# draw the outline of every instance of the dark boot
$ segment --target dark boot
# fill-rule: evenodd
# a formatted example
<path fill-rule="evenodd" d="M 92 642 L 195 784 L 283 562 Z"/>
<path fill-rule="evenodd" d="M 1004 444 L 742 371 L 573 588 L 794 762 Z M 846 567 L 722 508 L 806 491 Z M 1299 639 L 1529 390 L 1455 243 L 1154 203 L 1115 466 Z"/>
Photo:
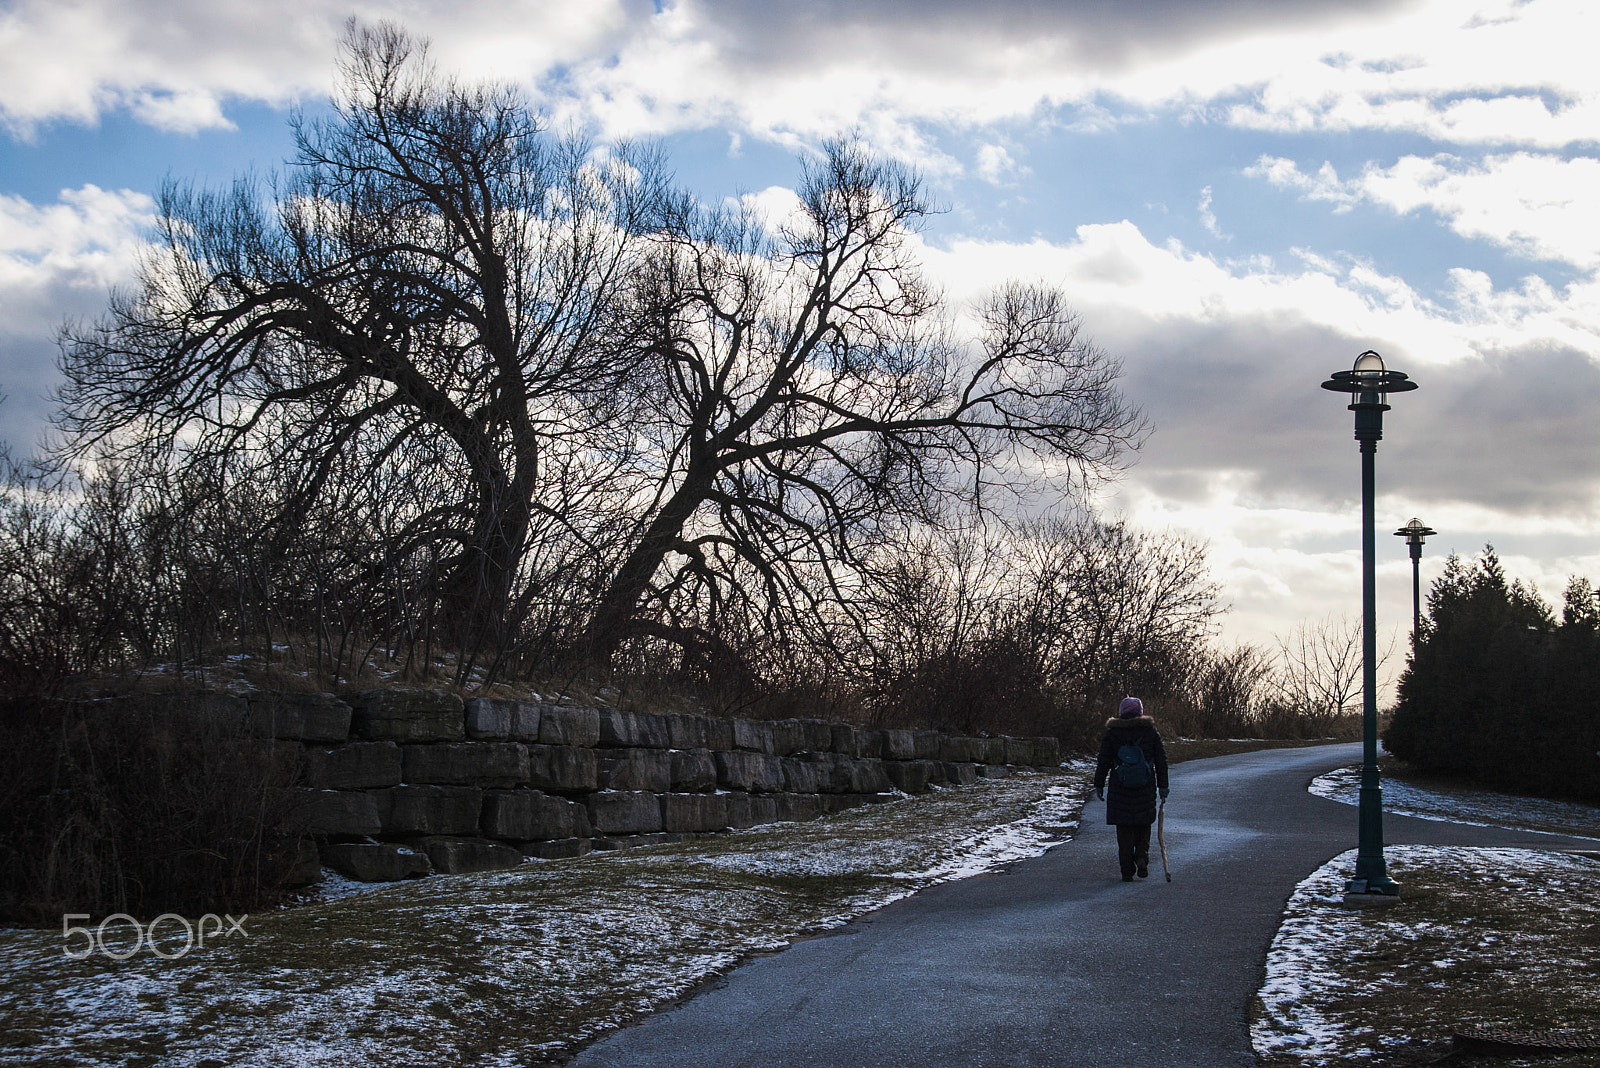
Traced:
<path fill-rule="evenodd" d="M 1142 825 L 1135 828 L 1130 828 L 1131 848 L 1133 865 L 1139 877 L 1148 878 L 1148 864 L 1150 845 L 1150 825 Z"/>

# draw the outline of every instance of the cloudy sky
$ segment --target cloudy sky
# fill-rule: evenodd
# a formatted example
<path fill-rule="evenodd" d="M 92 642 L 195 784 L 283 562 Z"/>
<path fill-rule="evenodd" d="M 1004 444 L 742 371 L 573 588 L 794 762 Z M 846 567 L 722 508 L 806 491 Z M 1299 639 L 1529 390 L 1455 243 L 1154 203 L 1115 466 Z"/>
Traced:
<path fill-rule="evenodd" d="M 431 41 L 440 68 L 520 83 L 554 121 L 586 127 L 600 139 L 655 138 L 667 149 L 681 181 L 708 199 L 744 194 L 781 201 L 802 157 L 831 135 L 858 129 L 879 151 L 915 163 L 943 210 L 923 236 L 929 270 L 958 301 L 1014 276 L 1063 286 L 1095 340 L 1124 360 L 1126 392 L 1149 413 L 1157 431 L 1105 505 L 1139 523 L 1204 535 L 1232 606 L 1226 636 L 1262 642 L 1308 618 L 1359 612 L 1359 463 L 1348 410 L 1317 383 L 1371 347 L 1422 385 L 1396 401 L 1378 457 L 1381 609 L 1389 625 L 1409 620 L 1409 562 L 1393 530 L 1415 514 L 1440 531 L 1423 563 L 1425 582 L 1452 548 L 1468 556 L 1493 541 L 1512 574 L 1534 582 L 1557 604 L 1568 574 L 1600 575 L 1600 66 L 1592 59 L 1600 17 L 1580 0 L 989 0 L 675 0 L 366 0 L 354 8 L 320 0 L 0 0 L 0 417 L 0 435 L 24 451 L 40 434 L 54 377 L 54 333 L 65 319 L 92 316 L 130 272 L 165 175 L 218 185 L 247 170 L 268 174 L 289 154 L 289 109 L 323 106 L 344 20 L 390 18 Z"/>

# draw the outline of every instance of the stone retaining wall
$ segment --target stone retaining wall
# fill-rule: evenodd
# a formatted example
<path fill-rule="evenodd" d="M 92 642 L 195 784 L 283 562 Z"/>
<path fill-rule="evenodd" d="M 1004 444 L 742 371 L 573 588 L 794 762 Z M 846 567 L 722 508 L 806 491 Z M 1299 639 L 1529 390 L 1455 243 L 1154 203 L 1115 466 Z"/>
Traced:
<path fill-rule="evenodd" d="M 442 690 L 375 690 L 338 696 L 309 694 L 195 695 L 210 712 L 242 715 L 254 736 L 303 748 L 300 779 L 291 796 L 306 832 L 315 837 L 323 865 L 363 882 L 394 880 L 435 872 L 454 873 L 509 867 L 529 857 L 552 858 L 782 821 L 799 821 L 940 786 L 971 784 L 981 777 L 1002 777 L 1015 767 L 1054 767 L 1061 761 L 1054 738 L 962 737 L 933 731 L 869 730 L 815 720 L 765 722 L 687 714 L 656 714 L 485 698 L 468 700 Z"/>

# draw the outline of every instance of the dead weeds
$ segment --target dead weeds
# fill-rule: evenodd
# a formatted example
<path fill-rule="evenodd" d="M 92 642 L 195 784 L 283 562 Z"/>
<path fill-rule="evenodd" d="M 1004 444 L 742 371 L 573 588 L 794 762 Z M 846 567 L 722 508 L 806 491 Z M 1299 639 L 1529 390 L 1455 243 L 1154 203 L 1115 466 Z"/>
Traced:
<path fill-rule="evenodd" d="M 1513 1031 L 1600 1030 L 1600 863 L 1566 854 L 1519 850 L 1397 846 L 1388 851 L 1391 872 L 1403 888 L 1400 904 L 1380 909 L 1350 909 L 1341 902 L 1342 881 L 1352 862 L 1350 853 L 1329 863 L 1296 892 L 1268 959 L 1268 980 L 1257 1002 L 1253 1030 L 1263 1068 L 1356 1063 L 1399 1068 L 1448 1060 L 1449 1065 L 1536 1064 L 1563 1068 L 1600 1064 L 1600 1054 L 1588 1052 L 1520 1058 L 1468 1056 L 1455 1050 L 1451 1035 L 1466 1027 L 1488 1027 Z"/>

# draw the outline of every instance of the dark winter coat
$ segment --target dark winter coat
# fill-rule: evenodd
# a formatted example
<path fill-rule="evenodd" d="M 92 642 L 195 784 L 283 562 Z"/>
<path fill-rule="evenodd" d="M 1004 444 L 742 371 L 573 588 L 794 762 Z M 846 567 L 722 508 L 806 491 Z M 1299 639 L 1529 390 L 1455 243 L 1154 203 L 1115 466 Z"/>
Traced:
<path fill-rule="evenodd" d="M 1094 785 L 1096 789 L 1106 788 L 1106 822 L 1115 825 L 1149 825 L 1157 820 L 1157 790 L 1168 788 L 1168 766 L 1164 745 L 1151 717 L 1111 718 L 1100 747 Z M 1128 744 L 1138 744 L 1154 771 L 1143 786 L 1124 786 L 1117 781 L 1118 777 L 1114 770 L 1118 763 L 1117 750 Z"/>

